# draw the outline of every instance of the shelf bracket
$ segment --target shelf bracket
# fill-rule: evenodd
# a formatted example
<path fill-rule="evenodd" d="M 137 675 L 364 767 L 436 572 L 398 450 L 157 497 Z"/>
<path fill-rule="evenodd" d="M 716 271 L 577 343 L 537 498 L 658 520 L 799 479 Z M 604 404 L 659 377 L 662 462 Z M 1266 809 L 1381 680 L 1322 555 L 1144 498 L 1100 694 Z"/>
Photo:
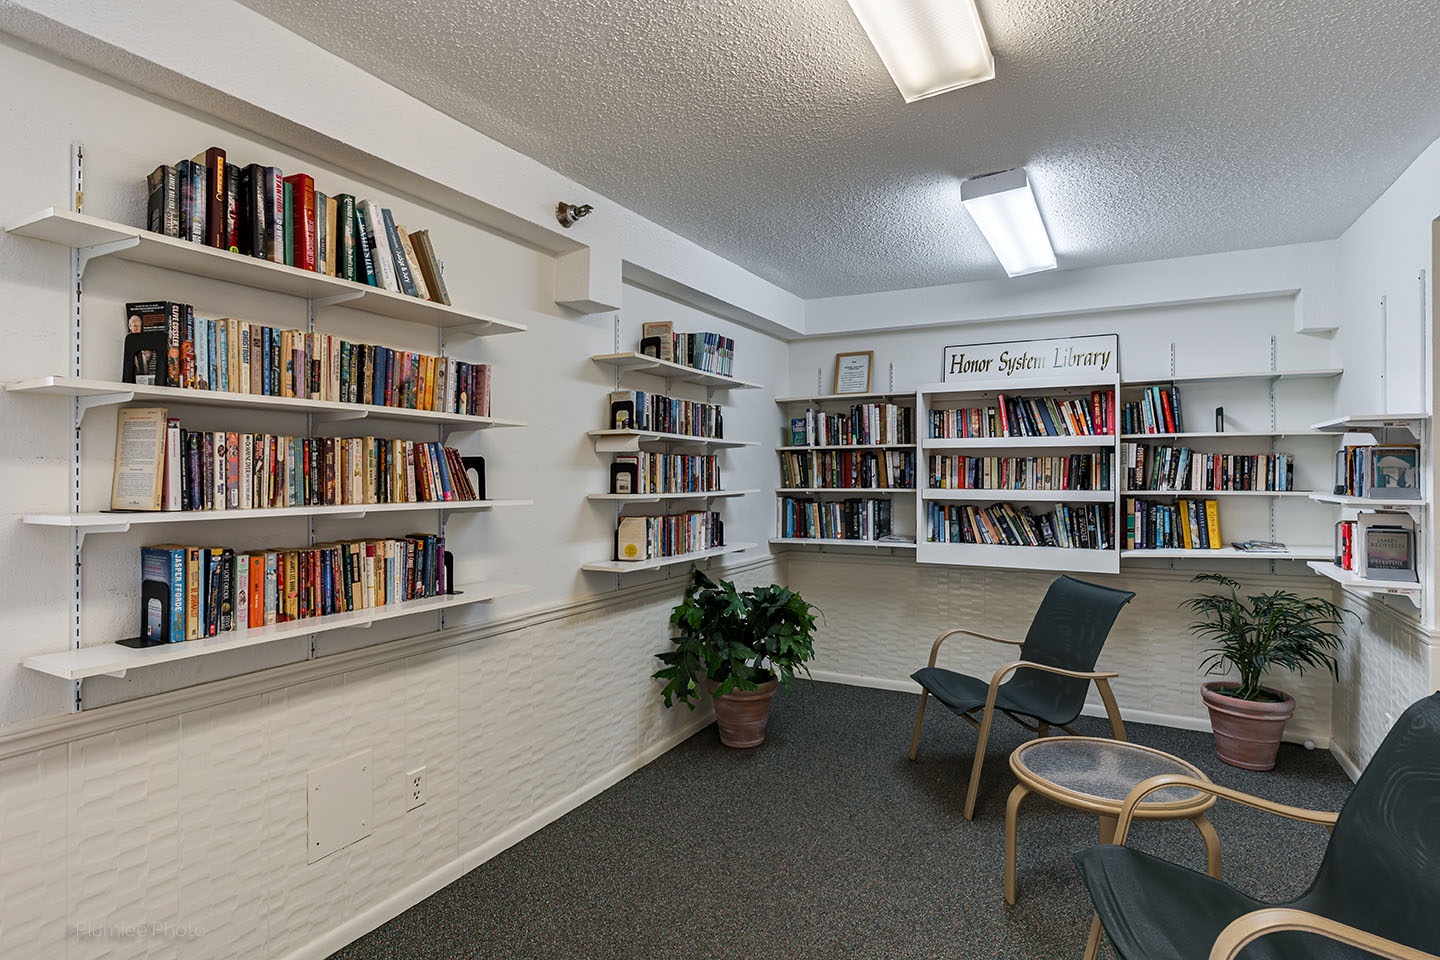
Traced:
<path fill-rule="evenodd" d="M 127 673 L 127 669 L 121 669 L 119 670 L 105 673 L 101 675 L 119 679 L 123 679 Z"/>
<path fill-rule="evenodd" d="M 490 327 L 494 326 L 494 322 L 490 320 L 480 320 L 447 328 L 449 334 L 461 334 L 473 336 L 479 335 Z"/>
<path fill-rule="evenodd" d="M 85 539 L 88 535 L 101 534 L 128 533 L 132 525 L 128 522 L 118 522 L 113 524 L 96 525 L 74 528 L 78 541 L 78 545 L 83 548 Z"/>
<path fill-rule="evenodd" d="M 79 423 L 83 423 L 85 415 L 90 410 L 97 407 L 117 405 L 133 401 L 135 396 L 133 391 L 117 391 L 117 392 L 77 397 L 77 414 Z"/>
<path fill-rule="evenodd" d="M 352 301 L 363 298 L 366 294 L 361 291 L 349 291 L 326 297 L 314 298 L 311 302 L 315 308 L 319 309 Z"/>
<path fill-rule="evenodd" d="M 367 419 L 371 416 L 371 412 L 367 410 L 357 410 L 355 411 L 330 411 L 313 413 L 312 416 L 316 422 L 341 422 L 362 420 Z"/>
<path fill-rule="evenodd" d="M 111 254 L 135 247 L 139 244 L 140 239 L 137 235 L 86 247 L 77 248 L 78 264 L 79 272 L 83 275 L 90 261 Z"/>
<path fill-rule="evenodd" d="M 598 453 L 639 452 L 640 447 L 640 437 L 595 437 L 595 448 Z"/>

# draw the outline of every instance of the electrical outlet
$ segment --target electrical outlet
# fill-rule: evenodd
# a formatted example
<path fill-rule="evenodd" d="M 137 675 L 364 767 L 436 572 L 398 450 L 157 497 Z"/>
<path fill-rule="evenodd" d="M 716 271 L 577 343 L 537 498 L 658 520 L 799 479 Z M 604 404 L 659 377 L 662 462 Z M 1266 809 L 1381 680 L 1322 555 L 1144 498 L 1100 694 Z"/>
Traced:
<path fill-rule="evenodd" d="M 417 808 L 426 802 L 426 788 L 425 767 L 422 766 L 405 774 L 405 788 L 406 808 L 407 812 Z"/>

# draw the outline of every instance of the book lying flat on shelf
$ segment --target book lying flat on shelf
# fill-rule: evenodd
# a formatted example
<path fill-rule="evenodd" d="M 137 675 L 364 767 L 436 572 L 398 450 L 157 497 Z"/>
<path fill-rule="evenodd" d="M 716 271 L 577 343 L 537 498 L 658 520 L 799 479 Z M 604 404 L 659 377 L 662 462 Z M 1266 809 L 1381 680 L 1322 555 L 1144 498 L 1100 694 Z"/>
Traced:
<path fill-rule="evenodd" d="M 1283 553 L 1288 552 L 1288 547 L 1283 542 L 1253 540 L 1232 542 L 1231 546 L 1235 549 L 1242 552 L 1265 553 Z"/>

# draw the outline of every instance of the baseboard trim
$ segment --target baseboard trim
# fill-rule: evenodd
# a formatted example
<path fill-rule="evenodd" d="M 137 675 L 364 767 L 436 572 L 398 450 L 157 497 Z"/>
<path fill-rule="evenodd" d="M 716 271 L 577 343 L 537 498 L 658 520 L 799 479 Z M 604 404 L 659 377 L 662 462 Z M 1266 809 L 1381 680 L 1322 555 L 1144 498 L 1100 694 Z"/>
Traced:
<path fill-rule="evenodd" d="M 705 709 L 677 730 L 627 761 L 620 764 L 508 829 L 458 857 L 284 956 L 284 960 L 322 960 L 409 909 L 510 847 L 570 812 L 659 757 L 711 723 L 714 717 Z"/>
<path fill-rule="evenodd" d="M 1121 716 L 1126 721 L 1211 733 L 1209 719 L 1130 709 L 1121 704 Z M 919 692 L 917 684 L 911 679 L 900 680 L 852 675 L 828 671 L 812 671 L 814 680 L 915 694 Z M 1285 742 L 1302 744 L 1310 741 L 1316 749 L 1331 749 L 1331 737 L 1315 734 L 1300 728 L 1286 730 Z M 1082 710 L 1082 716 L 1106 718 L 1103 704 L 1087 703 Z M 1348 768 L 1353 780 L 1355 774 Z"/>

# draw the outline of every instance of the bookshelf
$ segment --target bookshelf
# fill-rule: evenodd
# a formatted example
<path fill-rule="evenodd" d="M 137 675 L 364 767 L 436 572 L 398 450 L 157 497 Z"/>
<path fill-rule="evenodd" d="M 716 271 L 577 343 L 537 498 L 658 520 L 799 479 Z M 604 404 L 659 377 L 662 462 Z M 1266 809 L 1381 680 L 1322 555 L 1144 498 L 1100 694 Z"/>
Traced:
<path fill-rule="evenodd" d="M 915 497 L 919 529 L 915 559 L 921 563 L 1117 574 L 1120 555 L 1118 460 L 1118 337 L 1108 335 L 964 347 L 965 366 L 946 382 L 921 386 L 917 392 L 916 423 L 920 485 Z M 1006 358 L 1034 356 L 1048 358 L 1052 355 L 1086 355 L 1094 361 L 1073 368 L 1043 363 L 1003 371 Z"/>
<path fill-rule="evenodd" d="M 1159 561 L 1309 560 L 1331 557 L 1329 509 L 1316 502 L 1328 487 L 1334 439 L 1301 418 L 1318 405 L 1330 405 L 1341 367 L 1203 374 L 1126 380 L 1121 384 L 1122 403 L 1139 405 L 1159 397 L 1180 411 L 1181 421 L 1173 426 L 1165 421 L 1163 408 L 1150 422 L 1132 423 L 1121 417 L 1122 522 L 1128 536 L 1121 558 L 1128 562 Z M 1153 517 L 1183 501 L 1214 501 L 1218 513 L 1219 545 L 1183 547 L 1159 534 L 1155 541 L 1166 545 L 1144 547 L 1129 541 L 1130 528 L 1139 512 Z M 1285 542 L 1285 551 L 1239 551 L 1230 544 L 1250 540 Z M 1156 468 L 1165 466 L 1185 468 L 1186 478 Z"/>
<path fill-rule="evenodd" d="M 79 213 L 47 208 L 9 224 L 9 234 L 70 248 L 73 271 L 68 317 L 70 342 L 68 370 L 5 384 L 7 392 L 70 402 L 73 434 L 68 512 L 24 515 L 22 522 L 33 527 L 70 531 L 73 555 L 70 628 L 65 650 L 28 657 L 23 667 L 72 682 L 72 710 L 84 709 L 82 680 L 101 675 L 123 677 L 130 670 L 336 630 L 364 628 L 378 622 L 429 614 L 442 629 L 446 610 L 516 595 L 531 589 L 525 584 L 469 583 L 450 593 L 246 629 L 243 612 L 237 612 L 237 629 L 205 638 L 138 648 L 95 640 L 82 634 L 86 596 L 82 562 L 87 536 L 157 530 L 179 523 L 209 522 L 234 523 L 310 521 L 282 538 L 296 550 L 313 546 L 315 519 L 354 520 L 392 514 L 433 514 L 435 534 L 443 537 L 445 518 L 454 511 L 481 511 L 532 504 L 528 499 L 451 500 L 152 512 L 85 511 L 88 468 L 82 453 L 87 412 L 136 402 L 170 408 L 206 408 L 229 429 L 248 432 L 265 427 L 263 418 L 280 413 L 305 416 L 304 436 L 319 436 L 317 427 L 364 420 L 393 427 L 433 429 L 438 443 L 450 434 L 526 425 L 520 420 L 359 403 L 123 383 L 87 375 L 90 367 L 113 368 L 120 349 L 86 358 L 81 332 L 85 314 L 85 275 L 90 262 L 106 257 L 291 297 L 303 301 L 311 333 L 317 312 L 340 307 L 434 328 L 442 356 L 447 332 L 481 336 L 524 332 L 525 326 L 484 314 L 163 235 Z"/>
<path fill-rule="evenodd" d="M 635 489 L 624 492 L 592 492 L 585 498 L 592 503 L 610 504 L 617 551 L 621 529 L 633 533 L 639 517 L 660 518 L 646 524 L 664 525 L 693 534 L 695 528 L 712 532 L 717 522 L 724 537 L 719 502 L 757 492 L 753 489 L 726 489 L 721 481 L 722 451 L 758 445 L 758 441 L 725 438 L 719 394 L 757 388 L 761 385 L 638 352 L 618 351 L 590 357 L 593 363 L 612 371 L 614 391 L 621 391 L 632 381 L 638 385 L 628 391 L 634 408 L 642 407 L 640 392 L 684 405 L 700 422 L 714 421 L 721 436 L 702 436 L 688 433 L 614 426 L 587 431 L 598 454 L 617 454 L 635 461 Z M 616 575 L 655 570 L 706 560 L 752 548 L 755 543 L 726 543 L 667 555 L 622 560 L 615 557 L 581 564 L 581 571 Z M 674 542 L 679 538 L 662 533 L 647 539 L 645 549 Z M 644 425 L 650 416 L 632 408 L 630 417 Z M 617 349 L 620 341 L 620 318 L 615 317 L 614 328 Z M 711 488 L 694 478 L 714 475 Z M 615 423 L 615 409 L 607 402 L 608 420 Z M 702 397 L 679 395 L 699 391 Z M 640 484 L 659 490 L 637 490 Z"/>
<path fill-rule="evenodd" d="M 876 392 L 782 397 L 775 400 L 784 417 L 784 444 L 776 447 L 782 485 L 776 488 L 776 535 L 768 541 L 775 547 L 841 547 L 874 550 L 914 550 L 913 500 L 916 454 L 913 393 Z"/>
<path fill-rule="evenodd" d="M 1311 570 L 1337 583 L 1342 589 L 1360 594 L 1405 597 L 1418 608 L 1423 606 L 1426 552 L 1422 550 L 1420 538 L 1428 523 L 1429 500 L 1422 496 L 1426 488 L 1422 481 L 1430 416 L 1422 413 L 1372 413 L 1347 415 L 1314 424 L 1313 430 L 1341 439 L 1347 449 L 1398 444 L 1417 447 L 1410 485 L 1421 495 L 1414 497 L 1387 496 L 1385 486 L 1371 493 L 1374 477 L 1365 477 L 1366 488 L 1361 495 L 1352 495 L 1342 491 L 1361 488 L 1350 485 L 1348 472 L 1341 469 L 1337 454 L 1331 492 L 1316 492 L 1309 495 L 1313 501 L 1338 507 L 1343 521 L 1356 521 L 1362 529 L 1366 520 L 1397 523 L 1402 515 L 1411 530 L 1415 581 L 1398 581 L 1366 577 L 1356 570 L 1346 569 L 1335 562 L 1340 548 L 1332 546 L 1325 561 L 1308 563 Z M 1365 548 L 1357 543 L 1357 553 Z"/>

